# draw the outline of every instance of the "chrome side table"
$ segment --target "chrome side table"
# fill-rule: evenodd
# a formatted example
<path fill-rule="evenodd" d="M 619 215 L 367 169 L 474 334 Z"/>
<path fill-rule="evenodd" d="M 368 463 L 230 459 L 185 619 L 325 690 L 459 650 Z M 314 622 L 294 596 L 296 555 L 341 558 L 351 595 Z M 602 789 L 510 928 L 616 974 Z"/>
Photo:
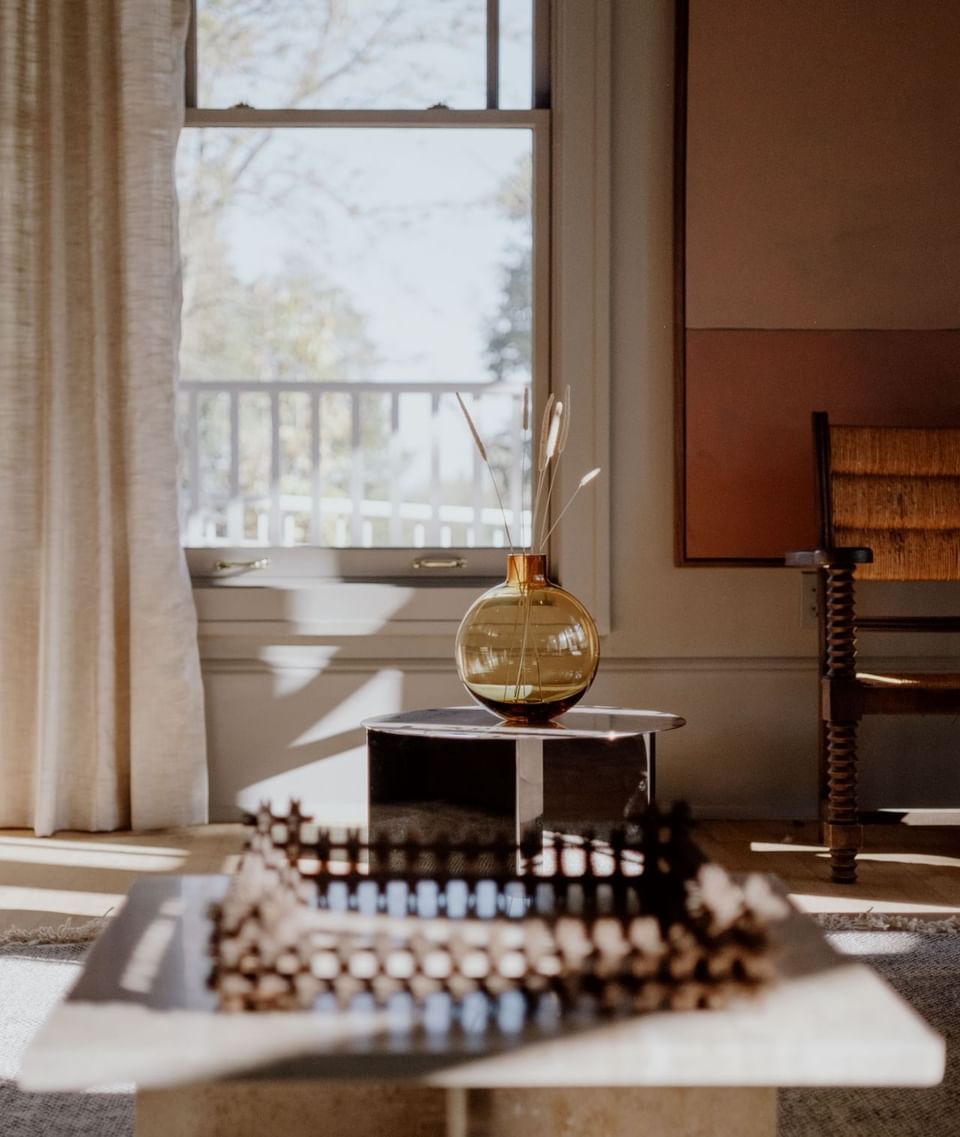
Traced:
<path fill-rule="evenodd" d="M 459 819 L 510 824 L 519 840 L 525 832 L 553 824 L 582 825 L 597 831 L 622 824 L 633 810 L 654 800 L 656 735 L 683 726 L 686 720 L 666 712 L 624 708 L 577 706 L 547 725 L 510 724 L 478 705 L 398 713 L 364 720 L 368 748 L 370 828 L 390 827 L 400 813 L 408 825 L 426 831 Z"/>

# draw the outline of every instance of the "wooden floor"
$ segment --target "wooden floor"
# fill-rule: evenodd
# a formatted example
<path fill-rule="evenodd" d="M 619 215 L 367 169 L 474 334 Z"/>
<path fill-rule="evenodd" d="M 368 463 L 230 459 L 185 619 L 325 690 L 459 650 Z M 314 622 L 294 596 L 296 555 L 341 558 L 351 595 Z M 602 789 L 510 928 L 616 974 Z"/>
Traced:
<path fill-rule="evenodd" d="M 909 913 L 926 916 L 960 914 L 960 825 L 933 825 L 881 824 L 864 826 L 865 849 L 858 860 L 858 882 L 854 885 L 832 884 L 829 879 L 829 857 L 818 841 L 817 824 L 761 821 L 702 821 L 694 837 L 707 854 L 733 872 L 770 872 L 782 878 L 795 904 L 809 912 L 846 912 Z"/>
<path fill-rule="evenodd" d="M 62 832 L 51 838 L 38 838 L 26 830 L 0 830 L 0 937 L 12 927 L 29 929 L 44 926 L 58 927 L 67 921 L 77 924 L 116 912 L 136 877 L 157 872 L 202 873 L 228 871 L 243 845 L 243 826 L 223 824 L 145 833 L 84 833 Z"/>
<path fill-rule="evenodd" d="M 817 843 L 814 824 L 770 821 L 706 821 L 699 824 L 695 837 L 710 857 L 734 872 L 757 871 L 779 875 L 799 907 L 812 912 L 864 911 L 909 913 L 931 916 L 960 913 L 960 826 L 879 825 L 866 827 L 867 848 L 860 862 L 859 881 L 855 886 L 830 885 L 826 853 Z M 215 825 L 161 832 L 96 834 L 62 833 L 53 838 L 38 838 L 24 830 L 0 830 L 0 936 L 11 927 L 58 926 L 68 919 L 78 923 L 116 910 L 136 877 L 153 872 L 203 873 L 227 871 L 242 846 L 243 832 L 239 825 Z"/>

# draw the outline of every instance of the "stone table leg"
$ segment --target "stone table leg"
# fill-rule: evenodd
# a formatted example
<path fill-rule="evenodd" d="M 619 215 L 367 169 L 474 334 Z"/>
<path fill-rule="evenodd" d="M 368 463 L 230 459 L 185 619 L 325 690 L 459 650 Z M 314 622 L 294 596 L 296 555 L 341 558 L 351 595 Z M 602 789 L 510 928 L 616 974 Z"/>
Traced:
<path fill-rule="evenodd" d="M 399 1083 L 266 1080 L 205 1083 L 159 1090 L 144 1090 L 137 1093 L 135 1137 L 446 1137 L 446 1106 L 444 1089 Z"/>
<path fill-rule="evenodd" d="M 467 1090 L 467 1126 L 465 1132 L 448 1132 L 448 1137 L 589 1137 L 769 1137 L 777 1137 L 777 1104 L 775 1088 L 749 1088 L 570 1087 Z"/>
<path fill-rule="evenodd" d="M 346 1083 L 319 1081 L 223 1082 L 140 1092 L 137 1096 L 136 1137 L 330 1137 L 562 1137 L 738 1137 L 776 1137 L 776 1090 L 772 1088 L 644 1088 L 448 1089 L 376 1082 Z"/>

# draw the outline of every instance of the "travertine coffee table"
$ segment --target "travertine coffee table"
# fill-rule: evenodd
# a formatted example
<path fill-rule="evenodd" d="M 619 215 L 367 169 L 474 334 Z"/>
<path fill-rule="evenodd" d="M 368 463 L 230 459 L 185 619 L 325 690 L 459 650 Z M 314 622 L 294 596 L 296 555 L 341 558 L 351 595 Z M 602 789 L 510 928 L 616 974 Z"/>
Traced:
<path fill-rule="evenodd" d="M 776 1131 L 776 1086 L 930 1086 L 943 1078 L 944 1042 L 872 970 L 833 952 L 812 920 L 794 912 L 783 925 L 779 983 L 757 1000 L 724 1010 L 657 1014 L 521 1034 L 396 1034 L 387 1013 L 320 1015 L 314 1013 L 218 1014 L 205 983 L 209 903 L 223 896 L 226 876 L 169 876 L 137 881 L 125 906 L 94 947 L 79 982 L 37 1035 L 25 1058 L 20 1084 L 28 1090 L 78 1090 L 120 1082 L 137 1084 L 137 1137 L 410 1137 L 577 1137 L 595 1133 L 610 1137 L 773 1137 Z"/>

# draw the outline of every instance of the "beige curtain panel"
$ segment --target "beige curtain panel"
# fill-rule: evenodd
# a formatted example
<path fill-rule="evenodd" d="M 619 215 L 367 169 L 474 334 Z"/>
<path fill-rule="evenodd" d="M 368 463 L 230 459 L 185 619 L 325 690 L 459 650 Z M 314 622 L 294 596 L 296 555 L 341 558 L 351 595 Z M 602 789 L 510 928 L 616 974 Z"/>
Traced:
<path fill-rule="evenodd" d="M 196 619 L 178 534 L 174 382 L 180 317 L 173 158 L 183 114 L 182 60 L 187 14 L 185 0 L 3 0 L 0 4 L 0 826 L 29 826 L 43 836 L 61 829 L 154 828 L 206 820 L 206 756 Z"/>

